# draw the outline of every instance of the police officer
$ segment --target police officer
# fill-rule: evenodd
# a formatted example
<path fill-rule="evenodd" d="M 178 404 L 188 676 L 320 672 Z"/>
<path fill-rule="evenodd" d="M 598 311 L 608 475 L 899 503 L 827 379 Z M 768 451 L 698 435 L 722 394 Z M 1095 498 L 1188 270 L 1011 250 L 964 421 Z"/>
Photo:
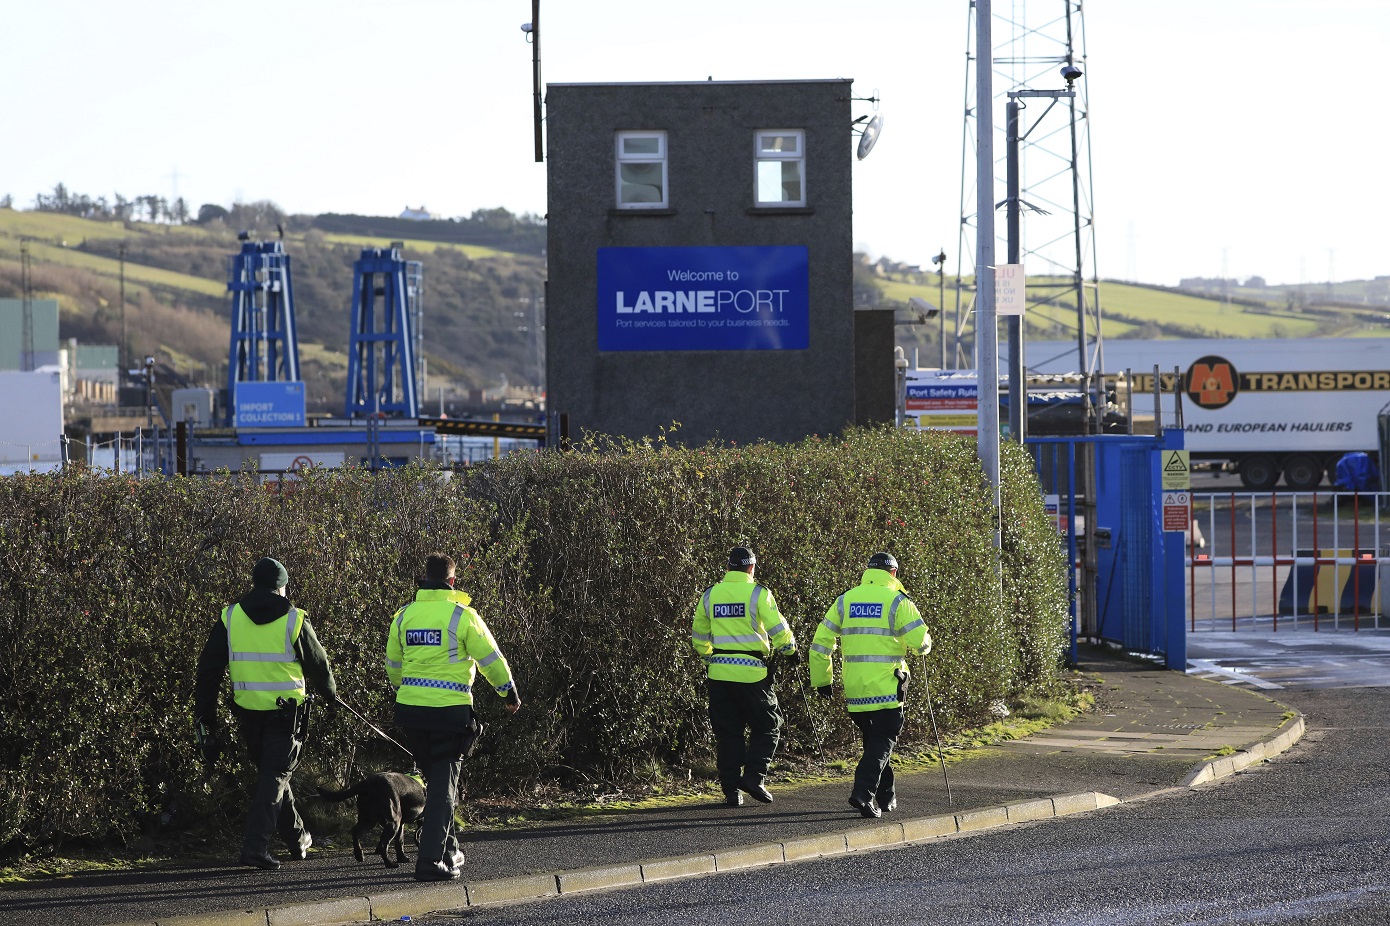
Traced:
<path fill-rule="evenodd" d="M 896 808 L 891 754 L 904 725 L 903 692 L 909 677 L 906 655 L 913 653 L 924 655 L 931 649 L 931 639 L 921 615 L 897 578 L 898 564 L 893 555 L 879 551 L 870 558 L 860 585 L 844 593 L 831 605 L 816 631 L 809 655 L 811 682 L 819 696 L 830 699 L 833 674 L 831 655 L 840 643 L 844 694 L 849 715 L 863 735 L 863 754 L 857 767 L 849 804 L 869 819 Z"/>
<path fill-rule="evenodd" d="M 770 591 L 753 581 L 757 558 L 748 547 L 735 547 L 728 556 L 728 571 L 721 582 L 703 592 L 693 615 L 692 646 L 707 664 L 710 720 L 716 739 L 716 761 L 726 806 L 742 805 L 742 790 L 763 804 L 774 801 L 764 782 L 779 740 L 779 732 L 783 722 L 768 663 L 771 656 L 793 656 L 796 642 Z"/>
<path fill-rule="evenodd" d="M 268 556 L 257 561 L 252 570 L 252 589 L 235 603 L 227 606 L 211 628 L 199 659 L 195 687 L 195 724 L 205 744 L 216 743 L 216 702 L 222 678 L 230 666 L 234 702 L 232 708 L 251 757 L 259 769 L 256 788 L 246 815 L 240 864 L 267 870 L 279 869 L 281 863 L 268 851 L 272 831 L 277 831 L 288 846 L 290 859 L 303 860 L 313 841 L 297 811 L 290 781 L 300 759 L 307 727 L 306 682 L 326 698 L 330 708 L 336 704 L 336 686 L 328 659 L 305 613 L 292 605 L 285 595 L 289 573 L 280 562 Z"/>
<path fill-rule="evenodd" d="M 396 692 L 395 721 L 408 732 L 408 745 L 426 779 L 426 804 L 421 826 L 415 880 L 438 881 L 457 879 L 465 860 L 452 831 L 456 795 L 464 756 L 482 730 L 474 715 L 472 689 L 478 668 L 512 714 L 522 705 L 508 665 L 481 616 L 470 606 L 471 596 L 455 589 L 456 563 L 450 556 L 435 552 L 426 558 L 425 573 L 414 602 L 395 612 L 387 639 L 385 660 L 388 677 Z"/>

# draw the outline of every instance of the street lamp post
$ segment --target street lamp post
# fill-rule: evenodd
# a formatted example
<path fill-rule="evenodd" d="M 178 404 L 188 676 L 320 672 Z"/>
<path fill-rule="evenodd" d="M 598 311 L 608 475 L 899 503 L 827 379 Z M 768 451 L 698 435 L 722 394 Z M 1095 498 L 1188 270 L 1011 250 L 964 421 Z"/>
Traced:
<path fill-rule="evenodd" d="M 1060 71 L 1068 86 L 1065 90 L 1025 90 L 1009 91 L 1006 109 L 1006 131 L 1007 143 L 1006 166 L 1007 263 L 1018 264 L 1021 258 L 1021 215 L 1019 146 L 1061 98 L 1074 98 L 1073 84 L 1083 73 L 1073 65 L 1067 65 Z M 1008 342 L 1009 354 L 1008 377 L 1009 417 L 1010 436 L 1019 444 L 1024 441 L 1026 424 L 1025 406 L 1026 402 L 1023 315 L 1011 315 L 1008 320 Z M 1021 106 L 1018 99 L 1045 98 L 1051 101 L 1047 108 L 1027 131 L 1020 134 L 1019 119 Z"/>
<path fill-rule="evenodd" d="M 146 356 L 144 363 L 145 393 L 147 416 L 147 429 L 153 429 L 153 393 L 155 360 L 153 356 Z"/>
<path fill-rule="evenodd" d="M 943 247 L 938 254 L 932 258 L 933 263 L 937 265 L 938 285 L 939 292 L 938 297 L 938 305 L 942 310 L 939 316 L 940 362 L 940 369 L 944 371 L 946 367 L 946 354 L 944 298 L 944 266 L 947 258 Z"/>

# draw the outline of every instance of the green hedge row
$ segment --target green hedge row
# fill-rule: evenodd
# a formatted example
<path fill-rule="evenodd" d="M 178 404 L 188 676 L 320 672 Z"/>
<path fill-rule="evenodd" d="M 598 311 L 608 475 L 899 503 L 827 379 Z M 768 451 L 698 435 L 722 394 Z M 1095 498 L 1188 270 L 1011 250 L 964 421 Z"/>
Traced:
<path fill-rule="evenodd" d="M 77 471 L 0 479 L 0 848 L 40 852 L 73 838 L 106 839 L 168 824 L 235 822 L 249 778 L 236 749 L 209 775 L 195 753 L 190 718 L 196 656 L 220 608 L 243 593 L 255 558 L 276 555 L 290 570 L 290 597 L 311 615 L 347 702 L 380 725 L 389 723 L 391 694 L 382 663 L 386 627 L 393 610 L 411 599 L 424 555 L 439 548 L 459 559 L 461 580 L 510 660 L 526 706 L 511 718 L 484 694 L 479 705 L 491 734 L 468 774 L 471 793 L 523 796 L 537 785 L 624 787 L 659 773 L 709 765 L 711 751 L 700 664 L 689 649 L 689 618 L 701 589 L 721 577 L 728 547 L 749 544 L 759 555 L 758 580 L 773 589 L 804 650 L 833 597 L 855 582 L 873 550 L 891 549 L 936 641 L 927 666 L 940 723 L 951 729 L 985 719 L 992 704 L 1053 682 L 1066 644 L 1065 562 L 1024 451 L 1005 445 L 1002 586 L 990 540 L 990 504 L 972 442 L 940 434 L 870 430 L 790 445 L 684 448 L 657 441 L 589 444 L 575 452 L 519 453 L 457 475 L 418 467 L 373 475 L 359 470 L 314 471 L 285 491 L 270 491 L 243 476 L 143 481 Z M 302 778 L 334 781 L 408 761 L 349 715 L 318 716 Z M 841 710 L 806 703 L 804 663 L 778 686 L 789 721 L 784 750 L 806 755 L 826 735 L 825 715 L 841 736 L 849 728 Z M 909 736 L 924 729 L 925 701 L 912 700 Z"/>

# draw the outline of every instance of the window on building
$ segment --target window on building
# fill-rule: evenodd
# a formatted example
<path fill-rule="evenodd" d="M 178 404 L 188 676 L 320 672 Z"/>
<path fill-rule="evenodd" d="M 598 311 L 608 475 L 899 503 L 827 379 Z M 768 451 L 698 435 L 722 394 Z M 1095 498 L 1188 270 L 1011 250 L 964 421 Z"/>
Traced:
<path fill-rule="evenodd" d="M 624 131 L 616 134 L 616 172 L 617 204 L 619 208 L 663 208 L 668 206 L 667 186 L 666 135 L 665 131 Z"/>
<path fill-rule="evenodd" d="M 804 130 L 761 130 L 756 133 L 755 195 L 757 206 L 797 207 L 806 205 L 804 170 Z"/>

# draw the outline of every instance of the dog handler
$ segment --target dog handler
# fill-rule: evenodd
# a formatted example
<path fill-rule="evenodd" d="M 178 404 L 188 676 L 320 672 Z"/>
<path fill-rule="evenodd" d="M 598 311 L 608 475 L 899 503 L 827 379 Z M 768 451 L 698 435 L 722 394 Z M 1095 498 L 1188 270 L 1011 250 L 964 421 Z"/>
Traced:
<path fill-rule="evenodd" d="M 842 594 L 829 608 L 814 637 L 809 654 L 810 677 L 817 694 L 827 699 L 832 696 L 833 669 L 831 659 L 838 640 L 841 647 L 844 694 L 849 715 L 863 735 L 863 754 L 857 768 L 849 804 L 871 819 L 896 808 L 891 754 L 904 725 L 903 692 L 909 677 L 906 654 L 926 654 L 931 650 L 931 639 L 920 613 L 897 578 L 898 563 L 891 554 L 880 552 L 871 556 L 860 585 Z"/>
<path fill-rule="evenodd" d="M 302 860 L 313 842 L 297 811 L 289 780 L 300 761 L 306 727 L 306 681 L 332 705 L 336 703 L 336 686 L 328 659 L 305 613 L 294 607 L 285 595 L 289 575 L 281 562 L 268 557 L 260 559 L 252 569 L 252 589 L 240 600 L 226 607 L 211 629 L 199 658 L 195 686 L 195 727 L 204 732 L 205 750 L 215 750 L 216 704 L 222 678 L 230 666 L 234 701 L 232 710 L 259 775 L 247 813 L 240 864 L 267 870 L 279 869 L 281 863 L 268 851 L 272 831 L 276 830 L 288 846 L 291 859 Z"/>
<path fill-rule="evenodd" d="M 763 804 L 774 801 L 764 782 L 777 746 L 783 720 L 767 661 L 774 655 L 791 656 L 795 651 L 795 640 L 770 591 L 753 581 L 757 558 L 749 548 L 736 546 L 729 554 L 728 570 L 722 581 L 705 591 L 697 604 L 692 621 L 692 647 L 707 663 L 710 721 L 716 740 L 716 763 L 726 806 L 740 806 L 742 801 L 741 789 Z"/>
<path fill-rule="evenodd" d="M 470 605 L 470 596 L 455 589 L 456 561 L 440 552 L 426 557 L 425 572 L 414 602 L 395 612 L 387 639 L 385 660 L 388 677 L 396 692 L 395 721 L 407 731 L 409 747 L 426 778 L 426 803 L 420 831 L 415 878 L 421 882 L 458 879 L 464 858 L 452 833 L 455 800 L 464 757 L 480 729 L 473 712 L 472 685 L 478 668 L 512 714 L 522 704 L 508 665 L 481 616 Z"/>

